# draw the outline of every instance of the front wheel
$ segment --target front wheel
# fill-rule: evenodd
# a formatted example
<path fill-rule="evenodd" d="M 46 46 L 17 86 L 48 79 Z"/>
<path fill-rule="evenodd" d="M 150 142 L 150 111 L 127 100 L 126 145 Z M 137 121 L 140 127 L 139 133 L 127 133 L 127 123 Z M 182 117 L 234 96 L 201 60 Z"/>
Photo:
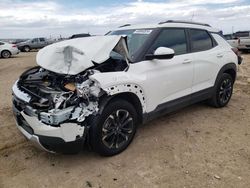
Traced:
<path fill-rule="evenodd" d="M 91 124 L 90 131 L 90 143 L 94 151 L 100 154 L 100 155 L 109 156 L 115 155 L 125 150 L 131 142 L 136 132 L 137 124 L 137 114 L 132 104 L 124 100 L 116 100 L 110 102 L 104 109 L 102 113 L 99 115 L 91 117 L 90 124 Z"/>
<path fill-rule="evenodd" d="M 226 106 L 230 100 L 233 92 L 233 86 L 234 82 L 233 81 L 232 76 L 224 72 L 217 84 L 215 89 L 215 93 L 214 93 L 212 98 L 209 101 L 209 103 L 213 106 L 218 108 Z"/>

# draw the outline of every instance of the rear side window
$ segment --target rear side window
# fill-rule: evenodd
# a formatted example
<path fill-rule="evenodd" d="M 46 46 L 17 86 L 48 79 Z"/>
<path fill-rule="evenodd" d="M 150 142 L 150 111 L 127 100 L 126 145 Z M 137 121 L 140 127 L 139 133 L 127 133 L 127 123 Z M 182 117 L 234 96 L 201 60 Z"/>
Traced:
<path fill-rule="evenodd" d="M 190 29 L 190 33 L 191 47 L 192 52 L 196 52 L 208 50 L 212 48 L 213 48 L 213 43 L 211 38 L 207 31 L 204 30 Z"/>
<path fill-rule="evenodd" d="M 43 38 L 39 38 L 41 42 L 44 42 L 46 40 Z"/>
<path fill-rule="evenodd" d="M 159 35 L 153 44 L 151 48 L 150 53 L 152 53 L 159 47 L 167 47 L 172 49 L 175 51 L 175 55 L 179 55 L 187 53 L 187 44 L 185 30 L 183 29 L 164 29 Z"/>

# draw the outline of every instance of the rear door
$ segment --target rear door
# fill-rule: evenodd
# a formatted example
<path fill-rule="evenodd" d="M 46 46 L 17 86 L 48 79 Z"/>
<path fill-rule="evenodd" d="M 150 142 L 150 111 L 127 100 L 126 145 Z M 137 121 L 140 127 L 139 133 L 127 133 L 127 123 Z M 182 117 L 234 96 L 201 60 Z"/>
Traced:
<path fill-rule="evenodd" d="M 214 39 L 211 36 L 206 30 L 196 29 L 189 29 L 189 33 L 191 45 L 191 50 L 194 57 L 194 72 L 193 89 L 193 93 L 212 87 L 213 85 L 219 69 L 223 63 L 224 50 L 218 46 Z"/>
<path fill-rule="evenodd" d="M 39 44 L 39 48 L 42 48 L 46 46 L 46 42 L 45 38 L 39 38 L 40 43 Z"/>
<path fill-rule="evenodd" d="M 34 38 L 31 42 L 30 44 L 31 48 L 38 48 L 39 44 L 39 39 L 38 38 Z"/>

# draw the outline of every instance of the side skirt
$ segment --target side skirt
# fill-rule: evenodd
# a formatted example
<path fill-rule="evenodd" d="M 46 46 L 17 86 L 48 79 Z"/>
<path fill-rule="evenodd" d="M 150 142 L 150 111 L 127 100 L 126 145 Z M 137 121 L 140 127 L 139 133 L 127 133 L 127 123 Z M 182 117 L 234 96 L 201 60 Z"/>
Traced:
<path fill-rule="evenodd" d="M 213 87 L 206 89 L 189 95 L 182 97 L 178 99 L 161 104 L 156 107 L 156 109 L 148 113 L 144 113 L 143 116 L 143 123 L 145 123 L 152 120 L 157 118 L 158 117 L 165 115 L 178 110 L 195 103 L 203 101 L 207 99 L 211 98 L 215 88 Z"/>

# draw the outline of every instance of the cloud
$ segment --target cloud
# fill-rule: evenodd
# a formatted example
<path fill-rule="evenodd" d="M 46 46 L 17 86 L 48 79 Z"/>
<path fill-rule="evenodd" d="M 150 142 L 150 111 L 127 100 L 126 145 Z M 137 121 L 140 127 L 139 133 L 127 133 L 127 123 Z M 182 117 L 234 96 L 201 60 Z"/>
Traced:
<path fill-rule="evenodd" d="M 69 8 L 63 4 L 59 4 L 58 1 L 35 1 L 37 2 L 4 0 L 0 2 L 0 38 L 15 38 L 24 37 L 47 36 L 57 36 L 60 34 L 64 36 L 68 36 L 75 33 L 88 32 L 95 34 L 103 34 L 112 29 L 124 24 L 129 23 L 133 24 L 140 23 L 157 23 L 165 20 L 172 19 L 191 20 L 208 23 L 226 32 L 230 32 L 232 27 L 239 30 L 249 29 L 245 23 L 249 22 L 250 14 L 250 5 L 241 0 L 209 0 L 211 1 L 203 0 L 183 0 L 163 2 L 147 1 L 138 0 L 133 2 L 112 5 L 108 5 L 104 7 L 86 8 Z"/>

